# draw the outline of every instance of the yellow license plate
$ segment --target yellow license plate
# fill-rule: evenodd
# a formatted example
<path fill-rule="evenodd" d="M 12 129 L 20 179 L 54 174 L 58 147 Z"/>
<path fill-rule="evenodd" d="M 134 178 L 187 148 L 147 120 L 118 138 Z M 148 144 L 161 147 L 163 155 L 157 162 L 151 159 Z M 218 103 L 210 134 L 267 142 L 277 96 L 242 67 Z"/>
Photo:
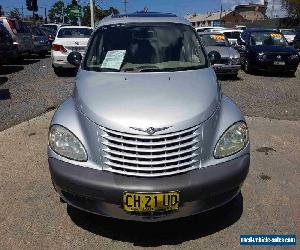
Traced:
<path fill-rule="evenodd" d="M 154 193 L 136 193 L 124 192 L 123 197 L 123 207 L 125 211 L 130 212 L 147 212 L 164 211 L 168 211 L 177 210 L 179 207 L 179 192 Z"/>

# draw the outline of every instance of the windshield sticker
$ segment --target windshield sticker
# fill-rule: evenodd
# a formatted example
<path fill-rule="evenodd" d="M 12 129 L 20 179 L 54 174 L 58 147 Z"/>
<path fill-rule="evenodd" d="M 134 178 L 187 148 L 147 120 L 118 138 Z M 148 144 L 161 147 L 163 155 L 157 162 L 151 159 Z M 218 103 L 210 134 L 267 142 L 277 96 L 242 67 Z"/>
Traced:
<path fill-rule="evenodd" d="M 225 40 L 225 36 L 223 35 L 211 35 L 210 37 L 215 40 L 221 40 L 221 41 Z"/>
<path fill-rule="evenodd" d="M 273 38 L 281 39 L 280 38 L 282 37 L 281 34 L 276 33 L 272 33 L 271 36 Z"/>
<path fill-rule="evenodd" d="M 105 57 L 101 66 L 101 68 L 105 68 L 114 69 L 120 70 L 122 64 L 126 53 L 126 50 L 111 50 L 113 51 L 108 51 Z"/>

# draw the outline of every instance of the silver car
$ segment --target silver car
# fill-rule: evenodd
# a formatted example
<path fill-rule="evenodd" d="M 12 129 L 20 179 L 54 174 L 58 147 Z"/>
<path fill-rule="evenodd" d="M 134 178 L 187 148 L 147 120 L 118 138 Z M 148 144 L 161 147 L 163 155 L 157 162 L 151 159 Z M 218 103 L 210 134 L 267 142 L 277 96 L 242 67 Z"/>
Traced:
<path fill-rule="evenodd" d="M 250 161 L 250 148 L 248 130 L 244 117 L 234 102 L 222 93 L 214 72 L 196 33 L 187 20 L 169 14 L 151 13 L 137 13 L 130 15 L 117 15 L 104 19 L 92 35 L 84 59 L 79 52 L 71 52 L 67 58 L 72 65 L 80 66 L 73 96 L 64 102 L 56 112 L 51 122 L 49 134 L 48 158 L 50 171 L 54 186 L 60 197 L 70 205 L 95 214 L 121 219 L 153 222 L 174 219 L 195 214 L 221 206 L 230 201 L 238 194 L 248 173 Z M 211 59 L 219 57 L 216 51 Z"/>
<path fill-rule="evenodd" d="M 222 58 L 214 63 L 213 67 L 217 75 L 230 75 L 237 78 L 238 73 L 241 68 L 240 59 L 240 55 L 238 51 L 232 48 L 228 40 L 223 33 L 215 32 L 208 32 L 206 33 L 199 33 L 202 42 L 208 54 L 213 51 L 219 52 Z"/>

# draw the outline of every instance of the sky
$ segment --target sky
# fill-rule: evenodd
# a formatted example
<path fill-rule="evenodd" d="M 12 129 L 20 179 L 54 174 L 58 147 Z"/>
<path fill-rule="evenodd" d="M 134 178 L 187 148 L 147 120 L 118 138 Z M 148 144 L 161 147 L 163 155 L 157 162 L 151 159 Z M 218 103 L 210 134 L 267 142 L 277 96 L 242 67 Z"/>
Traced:
<path fill-rule="evenodd" d="M 229 9 L 233 8 L 237 4 L 253 2 L 254 3 L 263 3 L 264 0 L 128 0 L 127 8 L 127 12 L 133 12 L 143 10 L 146 5 L 150 11 L 169 12 L 174 13 L 180 16 L 185 16 L 189 14 L 196 13 L 205 13 L 209 11 L 215 11 L 220 10 L 221 4 L 223 5 L 223 9 Z M 26 0 L 0 0 L 0 5 L 3 6 L 5 11 L 8 12 L 14 8 L 20 8 L 20 12 L 23 4 L 24 10 L 24 15 L 28 15 L 31 13 L 26 10 Z M 95 0 L 97 5 L 103 8 L 107 8 L 111 6 L 117 8 L 120 12 L 124 12 L 124 0 Z M 43 16 L 45 6 L 48 10 L 57 0 L 37 0 L 39 8 L 39 14 Z M 280 8 L 280 0 L 274 0 L 275 9 L 278 13 L 281 13 Z M 90 0 L 79 0 L 80 5 L 86 5 Z M 70 4 L 71 0 L 64 0 L 66 5 Z"/>

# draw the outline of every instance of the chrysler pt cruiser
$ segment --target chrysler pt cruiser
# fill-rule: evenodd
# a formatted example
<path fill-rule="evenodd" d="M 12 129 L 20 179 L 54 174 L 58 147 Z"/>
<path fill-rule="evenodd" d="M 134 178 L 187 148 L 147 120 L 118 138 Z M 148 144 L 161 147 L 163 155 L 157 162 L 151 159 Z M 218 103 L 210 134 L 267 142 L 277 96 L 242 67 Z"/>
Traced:
<path fill-rule="evenodd" d="M 170 220 L 195 214 L 218 207 L 230 201 L 238 194 L 248 173 L 250 161 L 250 148 L 248 130 L 244 117 L 232 100 L 223 94 L 211 64 L 221 56 L 216 51 L 207 56 L 195 31 L 186 20 L 171 14 L 137 12 L 129 15 L 115 15 L 103 20 L 92 35 L 84 58 L 77 52 L 73 52 L 67 57 L 70 63 L 79 67 L 73 95 L 60 106 L 54 115 L 49 130 L 48 162 L 54 187 L 60 197 L 70 205 L 89 212 L 104 216 L 127 220 L 150 221 Z"/>

